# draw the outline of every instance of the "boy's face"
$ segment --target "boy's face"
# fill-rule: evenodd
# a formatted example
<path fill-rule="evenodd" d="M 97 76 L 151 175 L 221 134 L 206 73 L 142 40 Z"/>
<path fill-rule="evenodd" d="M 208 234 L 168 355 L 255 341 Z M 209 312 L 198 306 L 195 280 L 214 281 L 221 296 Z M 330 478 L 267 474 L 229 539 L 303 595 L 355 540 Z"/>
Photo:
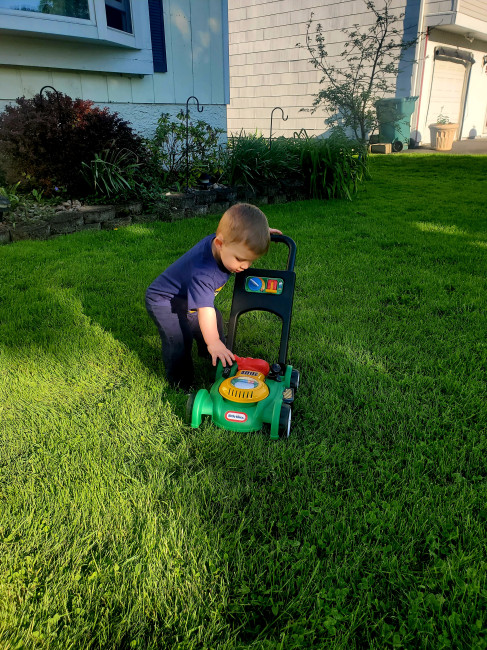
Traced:
<path fill-rule="evenodd" d="M 251 265 L 259 256 L 249 249 L 245 244 L 237 242 L 226 244 L 221 236 L 217 235 L 213 243 L 219 258 L 224 267 L 230 272 L 238 273 L 250 267 Z"/>

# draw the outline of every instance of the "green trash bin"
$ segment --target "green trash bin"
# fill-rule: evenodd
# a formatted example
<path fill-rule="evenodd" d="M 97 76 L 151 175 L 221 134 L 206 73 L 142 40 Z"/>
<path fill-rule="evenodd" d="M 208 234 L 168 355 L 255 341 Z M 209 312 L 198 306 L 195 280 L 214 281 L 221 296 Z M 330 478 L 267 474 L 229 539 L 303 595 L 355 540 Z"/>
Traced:
<path fill-rule="evenodd" d="M 399 98 L 389 98 L 378 100 L 375 104 L 379 125 L 379 142 L 384 143 L 391 143 L 393 151 L 397 152 L 409 147 L 410 137 L 410 124 L 411 116 L 414 111 L 418 96 L 413 97 Z"/>

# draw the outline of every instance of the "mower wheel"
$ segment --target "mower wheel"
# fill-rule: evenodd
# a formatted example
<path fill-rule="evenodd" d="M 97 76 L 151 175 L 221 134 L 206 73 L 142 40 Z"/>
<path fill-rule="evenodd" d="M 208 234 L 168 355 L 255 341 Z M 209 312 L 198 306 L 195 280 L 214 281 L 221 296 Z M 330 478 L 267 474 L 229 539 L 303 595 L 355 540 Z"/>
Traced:
<path fill-rule="evenodd" d="M 284 436 L 288 438 L 290 434 L 291 420 L 291 409 L 290 405 L 286 404 L 282 404 L 280 413 L 279 424 L 279 432 L 280 436 Z"/>
<path fill-rule="evenodd" d="M 192 419 L 192 413 L 195 400 L 197 394 L 193 392 L 189 394 L 186 406 L 185 419 L 186 424 L 191 425 Z"/>
<path fill-rule="evenodd" d="M 290 382 L 290 387 L 293 388 L 295 393 L 297 392 L 299 386 L 300 378 L 300 374 L 298 370 L 294 369 L 293 369 L 291 373 Z"/>

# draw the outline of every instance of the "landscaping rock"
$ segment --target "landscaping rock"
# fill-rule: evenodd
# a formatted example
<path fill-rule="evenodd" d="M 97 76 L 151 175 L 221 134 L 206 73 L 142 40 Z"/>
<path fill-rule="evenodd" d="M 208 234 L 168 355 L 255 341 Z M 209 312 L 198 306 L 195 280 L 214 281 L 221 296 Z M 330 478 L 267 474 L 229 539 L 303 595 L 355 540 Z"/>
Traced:
<path fill-rule="evenodd" d="M 255 203 L 257 200 L 257 195 L 255 191 L 248 187 L 244 186 L 239 186 L 235 188 L 236 194 L 236 200 L 251 203 Z"/>
<path fill-rule="evenodd" d="M 157 215 L 157 219 L 163 221 L 171 221 L 171 209 L 169 203 L 166 201 L 159 201 L 154 206 L 155 214 Z M 141 220 L 145 220 L 143 216 L 139 219 Z M 138 216 L 137 220 L 139 220 Z"/>
<path fill-rule="evenodd" d="M 78 210 L 82 205 L 80 201 L 78 200 L 69 200 L 62 203 L 55 208 L 56 211 L 65 211 Z"/>
<path fill-rule="evenodd" d="M 171 211 L 182 211 L 186 209 L 192 208 L 195 204 L 195 198 L 194 194 L 186 193 L 166 193 L 165 198 Z"/>
<path fill-rule="evenodd" d="M 130 202 L 132 203 L 121 204 L 115 206 L 115 218 L 119 218 L 127 216 L 131 216 L 132 218 L 136 215 L 140 215 L 142 212 L 142 202 Z"/>
<path fill-rule="evenodd" d="M 72 212 L 56 213 L 55 215 L 51 215 L 49 219 L 50 225 L 50 235 L 63 234 L 67 234 L 79 231 L 84 224 L 83 216 L 77 210 Z"/>
<path fill-rule="evenodd" d="M 104 222 L 115 219 L 116 213 L 115 207 L 111 205 L 101 205 L 99 206 L 82 206 L 79 211 L 83 218 L 85 224 L 97 222 Z"/>
<path fill-rule="evenodd" d="M 217 192 L 211 189 L 198 191 L 194 192 L 195 200 L 195 205 L 205 205 L 207 206 L 217 200 Z"/>
<path fill-rule="evenodd" d="M 11 236 L 9 227 L 5 224 L 4 223 L 0 223 L 0 244 L 6 244 L 10 242 L 11 240 Z"/>
<path fill-rule="evenodd" d="M 208 214 L 222 214 L 230 207 L 230 203 L 228 202 L 223 202 L 221 203 L 212 203 L 212 204 L 208 206 Z"/>
<path fill-rule="evenodd" d="M 50 224 L 45 221 L 34 221 L 32 222 L 26 222 L 17 224 L 13 227 L 10 228 L 11 239 L 12 241 L 33 240 L 40 240 L 47 239 L 50 234 Z"/>
<path fill-rule="evenodd" d="M 213 188 L 215 189 L 217 195 L 215 201 L 217 203 L 222 203 L 227 202 L 232 203 L 236 201 L 237 197 L 237 189 L 232 187 L 224 186 L 215 186 L 214 184 Z"/>
<path fill-rule="evenodd" d="M 112 230 L 116 228 L 124 227 L 130 225 L 132 222 L 132 216 L 126 216 L 122 217 L 103 222 L 101 224 L 102 229 Z"/>

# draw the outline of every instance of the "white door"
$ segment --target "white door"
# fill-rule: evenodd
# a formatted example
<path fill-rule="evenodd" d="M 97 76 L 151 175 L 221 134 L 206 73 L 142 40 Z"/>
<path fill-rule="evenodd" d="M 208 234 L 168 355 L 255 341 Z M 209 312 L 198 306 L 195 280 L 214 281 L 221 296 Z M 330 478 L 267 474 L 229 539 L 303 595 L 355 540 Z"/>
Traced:
<path fill-rule="evenodd" d="M 434 68 L 427 121 L 427 125 L 436 123 L 440 114 L 448 117 L 451 123 L 461 123 L 463 108 L 464 87 L 466 72 L 466 68 L 462 63 L 458 63 L 451 61 L 436 59 L 434 63 Z"/>

